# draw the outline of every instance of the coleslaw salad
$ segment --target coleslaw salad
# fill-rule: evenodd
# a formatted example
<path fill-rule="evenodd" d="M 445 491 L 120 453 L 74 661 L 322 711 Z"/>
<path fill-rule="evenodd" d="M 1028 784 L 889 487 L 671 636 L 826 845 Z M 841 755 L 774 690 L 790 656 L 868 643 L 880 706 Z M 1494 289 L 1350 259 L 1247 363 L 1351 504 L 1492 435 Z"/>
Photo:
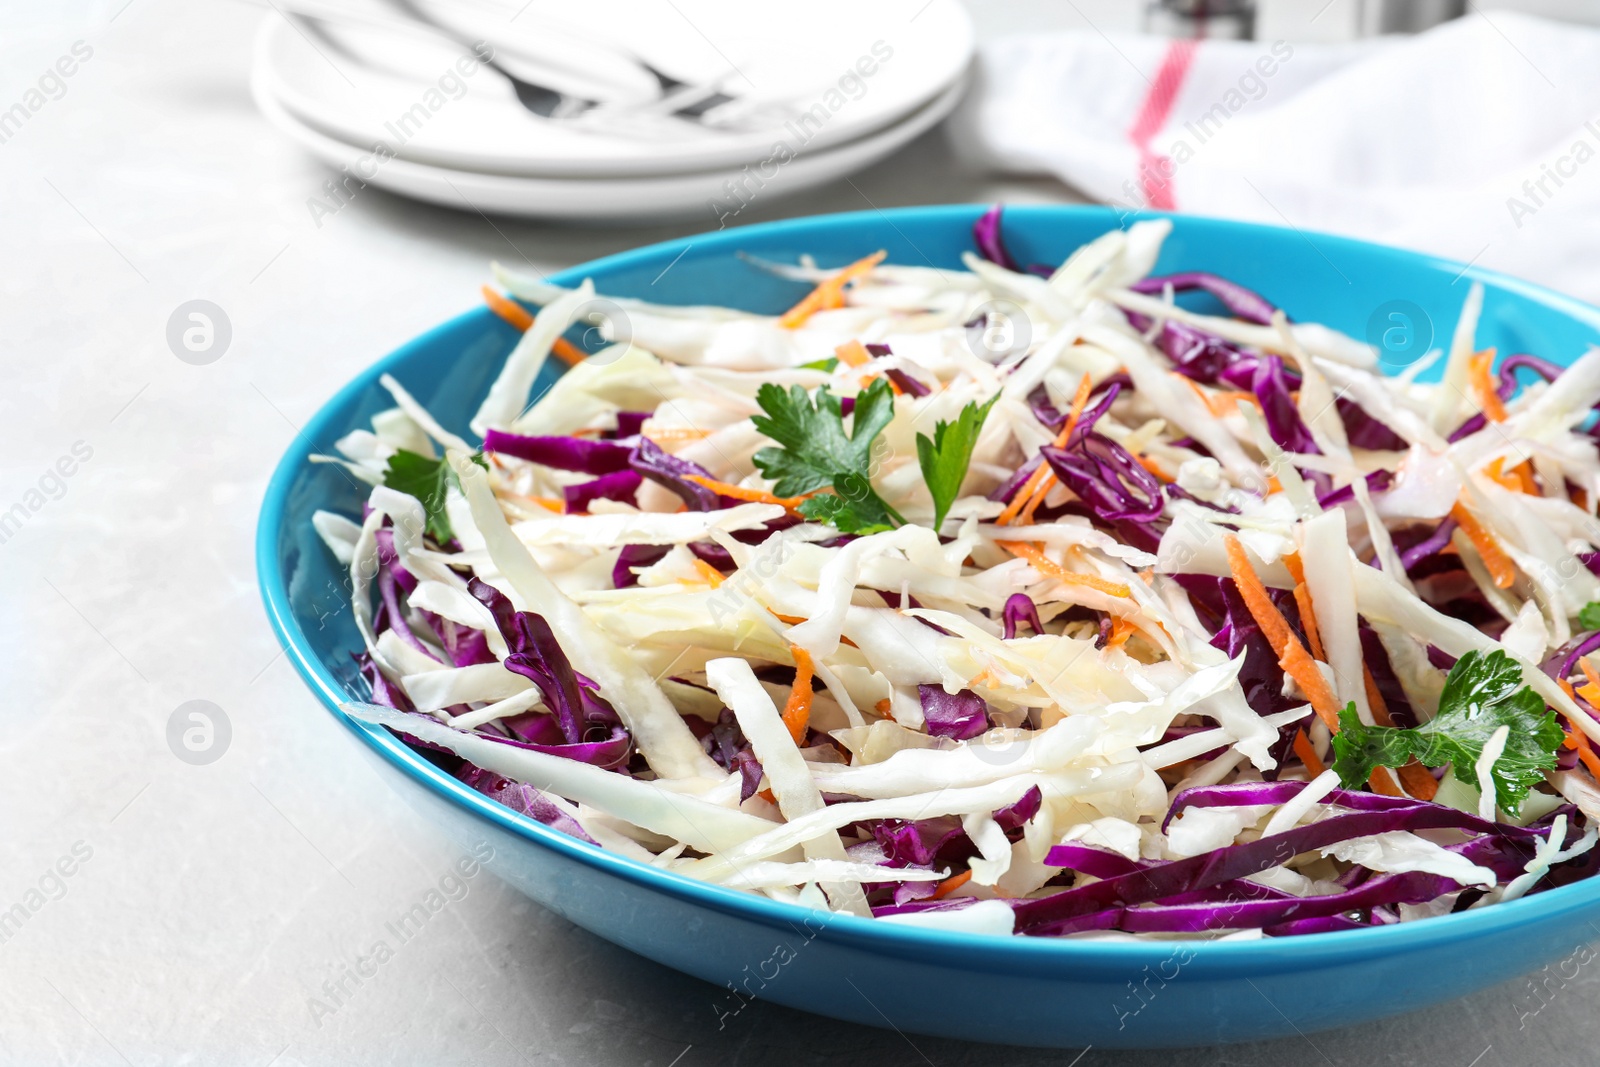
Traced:
<path fill-rule="evenodd" d="M 364 519 L 319 514 L 316 526 L 351 572 L 374 704 L 347 710 L 439 751 L 463 781 L 553 827 L 633 858 L 781 900 L 957 929 L 1082 937 L 1263 936 L 1388 924 L 1510 898 L 1589 874 L 1592 800 L 1587 606 L 1596 460 L 1587 414 L 1599 395 L 1589 361 L 1517 393 L 1517 370 L 1549 370 L 1522 356 L 1492 366 L 1471 348 L 1471 299 L 1438 387 L 1379 377 L 1369 348 L 1313 324 L 1291 323 L 1261 297 L 1205 275 L 1148 277 L 1167 224 L 1151 221 L 1087 245 L 1046 276 L 971 256 L 968 273 L 893 266 L 869 255 L 848 269 L 779 268 L 818 287 L 787 316 L 623 303 L 633 337 L 577 365 L 529 408 L 532 380 L 592 291 L 562 291 L 500 271 L 502 286 L 540 309 L 470 427 L 481 448 L 439 426 L 393 381 L 396 407 L 341 443 L 338 461 L 375 486 Z M 1024 310 L 1033 341 L 998 358 L 974 340 L 973 312 L 999 298 Z M 1455 688 L 1501 685 L 1485 737 L 1454 725 Z M 1174 295 L 1199 287 L 1224 302 L 1220 316 L 1187 310 Z M 997 211 L 980 223 L 979 245 L 1004 254 Z M 1377 759 L 1358 781 L 1338 738 Z"/>

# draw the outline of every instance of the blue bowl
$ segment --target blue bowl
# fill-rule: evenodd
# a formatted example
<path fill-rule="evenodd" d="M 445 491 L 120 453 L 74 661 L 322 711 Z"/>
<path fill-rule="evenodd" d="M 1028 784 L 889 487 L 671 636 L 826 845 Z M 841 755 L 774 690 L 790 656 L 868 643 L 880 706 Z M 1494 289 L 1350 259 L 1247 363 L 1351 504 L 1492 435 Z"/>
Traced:
<path fill-rule="evenodd" d="M 731 1017 L 752 996 L 863 1024 L 964 1039 L 1038 1046 L 1155 1047 L 1252 1040 L 1348 1025 L 1453 998 L 1531 970 L 1571 949 L 1573 932 L 1600 918 L 1600 881 L 1580 883 L 1506 904 L 1401 926 L 1253 942 L 1098 943 L 946 933 L 827 914 L 696 881 L 588 846 L 496 804 L 453 779 L 386 732 L 348 719 L 338 704 L 368 696 L 350 661 L 362 645 L 346 608 L 347 579 L 312 531 L 310 516 L 318 507 L 356 515 L 363 497 L 339 470 L 306 461 L 391 402 L 376 380 L 391 372 L 447 426 L 462 431 L 517 335 L 494 314 L 479 308 L 451 320 L 384 358 L 339 392 L 309 423 L 280 463 L 263 502 L 257 544 L 259 580 L 271 622 L 300 674 L 398 791 L 505 880 L 571 921 L 622 946 L 723 988 L 720 1010 Z M 1471 281 L 1486 288 L 1477 343 L 1569 362 L 1600 338 L 1600 311 L 1538 286 L 1444 260 L 1350 240 L 1212 219 L 1176 217 L 1157 271 L 1210 270 L 1255 289 L 1299 320 L 1316 320 L 1383 345 L 1385 362 L 1399 366 L 1448 338 Z M 738 252 L 791 263 L 803 253 L 834 266 L 887 247 L 891 262 L 958 268 L 981 207 L 946 206 L 797 219 L 681 239 L 598 260 L 555 276 L 564 285 L 592 277 L 599 292 L 667 303 L 713 303 L 772 313 L 791 305 L 806 288 L 751 267 Z M 1058 262 L 1071 250 L 1127 220 L 1103 208 L 1017 207 L 1006 214 L 1007 240 L 1020 262 Z"/>

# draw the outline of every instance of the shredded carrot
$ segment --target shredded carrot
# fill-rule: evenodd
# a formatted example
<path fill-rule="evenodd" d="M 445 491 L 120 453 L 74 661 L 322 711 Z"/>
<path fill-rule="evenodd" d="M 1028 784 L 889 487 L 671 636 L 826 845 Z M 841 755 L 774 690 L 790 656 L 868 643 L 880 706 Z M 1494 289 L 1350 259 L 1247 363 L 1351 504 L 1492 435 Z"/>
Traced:
<path fill-rule="evenodd" d="M 1031 522 L 1032 509 L 1036 509 L 1035 497 L 1041 499 L 1055 483 L 1055 478 L 1047 463 L 1042 461 L 1029 478 L 1016 493 L 996 521 L 1000 525 L 1009 525 L 1027 505 L 1031 505 L 1024 522 Z M 1058 448 L 1065 447 L 1082 415 L 1093 389 L 1093 378 L 1086 371 L 1078 385 L 1063 428 L 1052 442 L 1052 446 Z"/>
<path fill-rule="evenodd" d="M 1502 472 L 1503 457 L 1497 457 L 1486 466 L 1484 472 L 1486 476 L 1500 485 L 1512 491 L 1521 491 L 1522 485 L 1521 481 L 1513 475 Z"/>
<path fill-rule="evenodd" d="M 1251 614 L 1278 656 L 1280 667 L 1297 682 L 1320 719 L 1335 733 L 1338 729 L 1338 703 L 1315 661 L 1290 629 L 1287 622 L 1272 602 L 1260 578 L 1249 561 L 1242 544 L 1236 536 L 1230 534 L 1224 540 L 1233 579 Z"/>
<path fill-rule="evenodd" d="M 1021 513 L 1017 520 L 1018 525 L 1030 525 L 1034 523 L 1036 510 L 1041 506 L 1058 480 L 1052 474 L 1046 477 Z"/>
<path fill-rule="evenodd" d="M 1292 635 L 1285 619 L 1273 603 L 1253 566 L 1249 561 L 1242 544 L 1236 536 L 1229 534 L 1224 539 L 1231 574 L 1251 614 L 1266 637 L 1275 654 L 1282 658 Z"/>
<path fill-rule="evenodd" d="M 665 445 L 706 439 L 713 431 L 703 429 L 689 428 L 666 428 L 662 429 L 653 429 L 642 435 L 659 445 Z"/>
<path fill-rule="evenodd" d="M 534 316 L 514 301 L 503 296 L 487 285 L 481 287 L 482 296 L 489 309 L 519 331 L 526 332 L 534 322 Z"/>
<path fill-rule="evenodd" d="M 1396 797 L 1405 796 L 1396 780 L 1394 773 L 1389 768 L 1377 767 L 1368 781 L 1372 791 L 1381 795 Z"/>
<path fill-rule="evenodd" d="M 998 545 L 1015 555 L 1028 561 L 1034 568 L 1047 576 L 1066 583 L 1091 588 L 1111 596 L 1130 597 L 1132 592 L 1126 584 L 1113 582 L 1095 575 L 1082 574 L 1070 571 L 1046 557 L 1041 549 L 1035 545 L 1023 542 L 999 541 Z"/>
<path fill-rule="evenodd" d="M 1568 746 L 1576 749 L 1580 759 L 1596 780 L 1600 782 L 1600 760 L 1588 738 L 1576 721 L 1568 716 L 1571 728 L 1566 740 Z"/>
<path fill-rule="evenodd" d="M 1248 402 L 1259 406 L 1259 400 L 1252 392 L 1233 390 L 1222 390 L 1209 392 L 1193 379 L 1173 372 L 1176 377 L 1188 385 L 1213 416 L 1220 418 L 1237 412 L 1239 402 Z"/>
<path fill-rule="evenodd" d="M 1438 791 L 1438 782 L 1423 765 L 1414 760 L 1399 769 L 1397 773 L 1404 791 L 1419 800 L 1432 801 Z"/>
<path fill-rule="evenodd" d="M 1513 468 L 1510 474 L 1515 476 L 1521 484 L 1521 492 L 1528 495 L 1537 496 L 1542 495 L 1534 478 L 1531 460 L 1527 460 Z"/>
<path fill-rule="evenodd" d="M 941 899 L 962 886 L 971 878 L 973 873 L 970 869 L 951 877 L 939 883 L 930 899 Z"/>
<path fill-rule="evenodd" d="M 1285 652 L 1279 661 L 1280 667 L 1297 682 L 1311 704 L 1316 714 L 1333 733 L 1338 731 L 1338 714 L 1339 706 L 1319 667 L 1296 637 L 1290 634 Z"/>
<path fill-rule="evenodd" d="M 1571 496 L 1572 502 L 1581 510 L 1585 512 L 1589 511 L 1587 491 L 1581 488 L 1573 489 Z"/>
<path fill-rule="evenodd" d="M 1515 582 L 1515 567 L 1510 559 L 1494 539 L 1492 535 L 1467 507 L 1463 498 L 1452 507 L 1450 514 L 1478 551 L 1496 587 L 1503 589 L 1509 588 Z"/>
<path fill-rule="evenodd" d="M 1056 447 L 1064 447 L 1081 418 L 1093 390 L 1093 382 L 1090 374 L 1085 372 L 1076 388 L 1065 423 L 1056 440 Z"/>
<path fill-rule="evenodd" d="M 551 353 L 561 360 L 569 365 L 577 365 L 587 359 L 587 353 L 580 349 L 563 338 L 559 337 L 553 342 Z"/>
<path fill-rule="evenodd" d="M 820 283 L 815 289 L 779 318 L 778 323 L 786 329 L 799 329 L 815 311 L 841 308 L 844 304 L 843 292 L 847 284 L 870 271 L 886 258 L 886 249 L 875 253 L 848 265 Z"/>
<path fill-rule="evenodd" d="M 782 712 L 782 719 L 796 745 L 802 745 L 806 735 L 813 696 L 813 664 L 809 653 L 799 646 L 791 645 L 790 650 L 795 661 L 796 677 L 789 697 Z"/>
<path fill-rule="evenodd" d="M 713 589 L 719 587 L 725 579 L 721 572 L 701 558 L 694 558 L 693 565 L 696 570 Z"/>
<path fill-rule="evenodd" d="M 859 368 L 869 365 L 872 361 L 872 357 L 863 344 L 858 340 L 852 340 L 835 347 L 835 353 L 839 361 L 853 368 Z"/>
<path fill-rule="evenodd" d="M 1294 596 L 1311 653 L 1317 659 L 1326 662 L 1327 658 L 1321 639 L 1308 586 L 1302 581 L 1295 586 Z"/>
<path fill-rule="evenodd" d="M 508 299 L 485 285 L 483 289 L 483 300 L 494 313 L 525 334 L 533 323 L 533 315 L 528 314 L 528 310 L 516 301 Z M 550 348 L 550 354 L 570 365 L 583 362 L 590 356 L 566 338 L 557 338 Z"/>
<path fill-rule="evenodd" d="M 777 804 L 776 798 L 771 789 L 769 788 L 758 791 L 757 795 L 773 805 Z"/>
<path fill-rule="evenodd" d="M 776 504 L 793 511 L 807 498 L 805 496 L 789 498 L 779 497 L 766 491 L 746 488 L 715 480 L 704 476 L 691 474 L 682 476 L 686 479 L 723 496 L 751 502 Z"/>
<path fill-rule="evenodd" d="M 1172 376 L 1181 381 L 1188 386 L 1205 406 L 1210 414 L 1219 417 L 1221 413 L 1209 394 L 1194 380 L 1186 376 L 1171 372 Z"/>
<path fill-rule="evenodd" d="M 1137 463 L 1160 481 L 1171 484 L 1175 479 L 1170 475 L 1159 465 L 1157 461 L 1145 454 L 1140 454 L 1134 457 Z"/>
<path fill-rule="evenodd" d="M 481 290 L 485 302 L 489 309 L 524 334 L 536 322 L 535 317 L 514 301 L 506 298 L 485 284 Z M 587 354 L 559 336 L 552 345 L 552 353 L 571 366 L 586 359 Z"/>
<path fill-rule="evenodd" d="M 996 525 L 1009 525 L 1032 499 L 1040 485 L 1048 478 L 1054 479 L 1047 463 L 1041 460 L 1040 464 L 1014 495 L 1012 499 L 996 520 Z"/>
<path fill-rule="evenodd" d="M 1246 391 L 1222 391 L 1211 395 L 1213 413 L 1220 415 L 1230 414 L 1237 411 L 1239 403 L 1246 402 L 1259 405 L 1259 400 L 1254 394 Z"/>
<path fill-rule="evenodd" d="M 787 625 L 796 625 L 808 621 L 802 617 L 786 615 L 775 612 L 771 612 L 777 619 Z M 841 636 L 840 640 L 842 644 L 854 648 L 859 647 L 855 641 L 848 636 Z"/>
<path fill-rule="evenodd" d="M 1293 751 L 1305 766 L 1311 778 L 1315 778 L 1324 773 L 1325 765 L 1316 752 L 1305 730 L 1300 728 L 1296 734 L 1293 743 Z"/>
<path fill-rule="evenodd" d="M 1375 723 L 1380 726 L 1390 727 L 1394 725 L 1392 716 L 1372 674 L 1370 667 L 1363 665 L 1364 683 L 1367 699 Z"/>
<path fill-rule="evenodd" d="M 1583 689 L 1592 689 L 1600 692 L 1600 676 L 1590 664 L 1586 655 L 1578 660 L 1578 664 L 1589 684 Z M 1597 703 L 1587 695 L 1583 690 L 1579 690 L 1591 704 Z"/>
<path fill-rule="evenodd" d="M 874 705 L 874 711 L 878 714 L 884 716 L 889 716 L 891 712 L 891 700 L 887 698 L 877 701 Z"/>
<path fill-rule="evenodd" d="M 1014 495 L 1012 499 L 996 520 L 996 525 L 1009 525 L 1032 499 L 1041 485 L 1048 479 L 1054 481 L 1054 476 L 1047 463 L 1041 460 L 1040 464 Z"/>
<path fill-rule="evenodd" d="M 1112 629 L 1107 639 L 1106 648 L 1121 648 L 1131 636 L 1137 632 L 1137 627 L 1129 618 L 1119 617 L 1113 620 Z"/>
<path fill-rule="evenodd" d="M 975 689 L 981 687 L 994 689 L 999 687 L 999 681 L 992 666 L 986 666 L 981 672 L 968 681 L 968 688 Z"/>
<path fill-rule="evenodd" d="M 1507 417 L 1506 409 L 1498 394 L 1497 384 L 1490 370 L 1497 350 L 1491 348 L 1478 352 L 1469 358 L 1467 368 L 1468 378 L 1476 399 L 1486 419 L 1492 422 L 1504 422 Z"/>
<path fill-rule="evenodd" d="M 1289 552 L 1281 558 L 1295 585 L 1293 593 L 1310 650 L 1315 659 L 1326 661 L 1327 659 L 1320 635 L 1308 586 L 1305 580 L 1304 566 L 1298 552 Z"/>
<path fill-rule="evenodd" d="M 1502 472 L 1503 457 L 1497 457 L 1486 466 L 1485 473 L 1492 480 L 1511 491 L 1536 496 L 1542 495 L 1535 481 L 1531 467 L 1531 460 L 1525 460 L 1509 471 Z"/>

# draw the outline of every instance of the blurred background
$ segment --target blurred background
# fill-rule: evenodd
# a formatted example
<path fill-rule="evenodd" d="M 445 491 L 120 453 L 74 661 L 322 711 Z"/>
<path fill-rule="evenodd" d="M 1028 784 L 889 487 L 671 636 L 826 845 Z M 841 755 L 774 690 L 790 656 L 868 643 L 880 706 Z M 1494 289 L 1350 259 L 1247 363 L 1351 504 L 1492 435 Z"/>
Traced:
<path fill-rule="evenodd" d="M 995 1050 L 831 1023 L 761 1003 L 719 1020 L 719 991 L 616 950 L 483 877 L 453 878 L 457 856 L 397 806 L 284 661 L 258 606 L 250 538 L 269 471 L 306 419 L 358 369 L 475 302 L 491 259 L 541 273 L 669 237 L 793 216 L 945 202 L 1103 203 L 1109 224 L 1144 206 L 1229 216 L 1398 244 L 1504 270 L 1599 301 L 1600 0 L 1170 0 L 727 2 L 723 0 L 211 0 L 7 1 L 0 4 L 1 371 L 0 541 L 0 916 L 0 1063 L 507 1063 L 989 1063 Z M 1227 1051 L 1228 1063 L 1588 1063 L 1600 980 L 1584 971 L 1526 1028 L 1506 989 L 1358 1030 Z M 449 902 L 430 927 L 375 964 L 370 951 L 390 920 L 439 887 Z M 1083 1066 L 1220 1063 L 1217 1049 L 1118 1055 L 1088 1050 Z M 180 740 L 196 706 L 215 727 L 203 754 Z M 1006 1063 L 1075 1063 L 1071 1056 L 1008 1051 Z"/>

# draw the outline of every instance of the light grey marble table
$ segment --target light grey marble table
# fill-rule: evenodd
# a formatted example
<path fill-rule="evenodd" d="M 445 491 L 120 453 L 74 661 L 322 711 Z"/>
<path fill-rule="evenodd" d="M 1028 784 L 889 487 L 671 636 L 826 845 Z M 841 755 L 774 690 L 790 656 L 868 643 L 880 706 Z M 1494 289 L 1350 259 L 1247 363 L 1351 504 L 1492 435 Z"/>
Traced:
<path fill-rule="evenodd" d="M 1473 1065 L 1593 1063 L 1600 989 L 1592 969 L 1550 983 L 1540 1012 L 1522 982 L 1400 1020 L 1257 1046 L 1140 1054 L 1006 1050 L 851 1026 L 757 1003 L 718 1028 L 719 991 L 635 957 L 544 912 L 486 875 L 446 882 L 458 857 L 376 779 L 280 654 L 258 603 L 251 550 L 256 509 L 272 466 L 304 420 L 340 385 L 379 354 L 474 303 L 490 257 L 552 269 L 704 226 L 592 229 L 545 226 L 423 206 L 370 189 L 317 226 L 305 205 L 328 176 L 258 117 L 245 89 L 251 37 L 263 11 L 239 3 L 62 2 L 0 5 L 0 114 L 44 81 L 40 105 L 0 130 L 0 370 L 0 561 L 0 1064 L 669 1064 L 764 1063 L 1188 1065 L 1301 1063 Z M 964 174 L 936 134 L 845 184 L 751 207 L 747 219 L 945 201 L 1072 199 L 1052 183 L 997 183 Z M 176 359 L 165 338 L 173 309 L 195 298 L 215 302 L 232 325 L 224 358 L 200 367 Z M 214 702 L 232 727 L 223 757 L 205 766 L 177 759 L 167 730 L 177 708 L 191 699 Z M 1129 24 L 1132 4 L 1083 2 L 980 10 L 985 33 L 1036 25 Z M 386 925 L 442 884 L 449 899 L 424 928 L 402 941 Z M 345 976 L 381 938 L 393 956 Z"/>

